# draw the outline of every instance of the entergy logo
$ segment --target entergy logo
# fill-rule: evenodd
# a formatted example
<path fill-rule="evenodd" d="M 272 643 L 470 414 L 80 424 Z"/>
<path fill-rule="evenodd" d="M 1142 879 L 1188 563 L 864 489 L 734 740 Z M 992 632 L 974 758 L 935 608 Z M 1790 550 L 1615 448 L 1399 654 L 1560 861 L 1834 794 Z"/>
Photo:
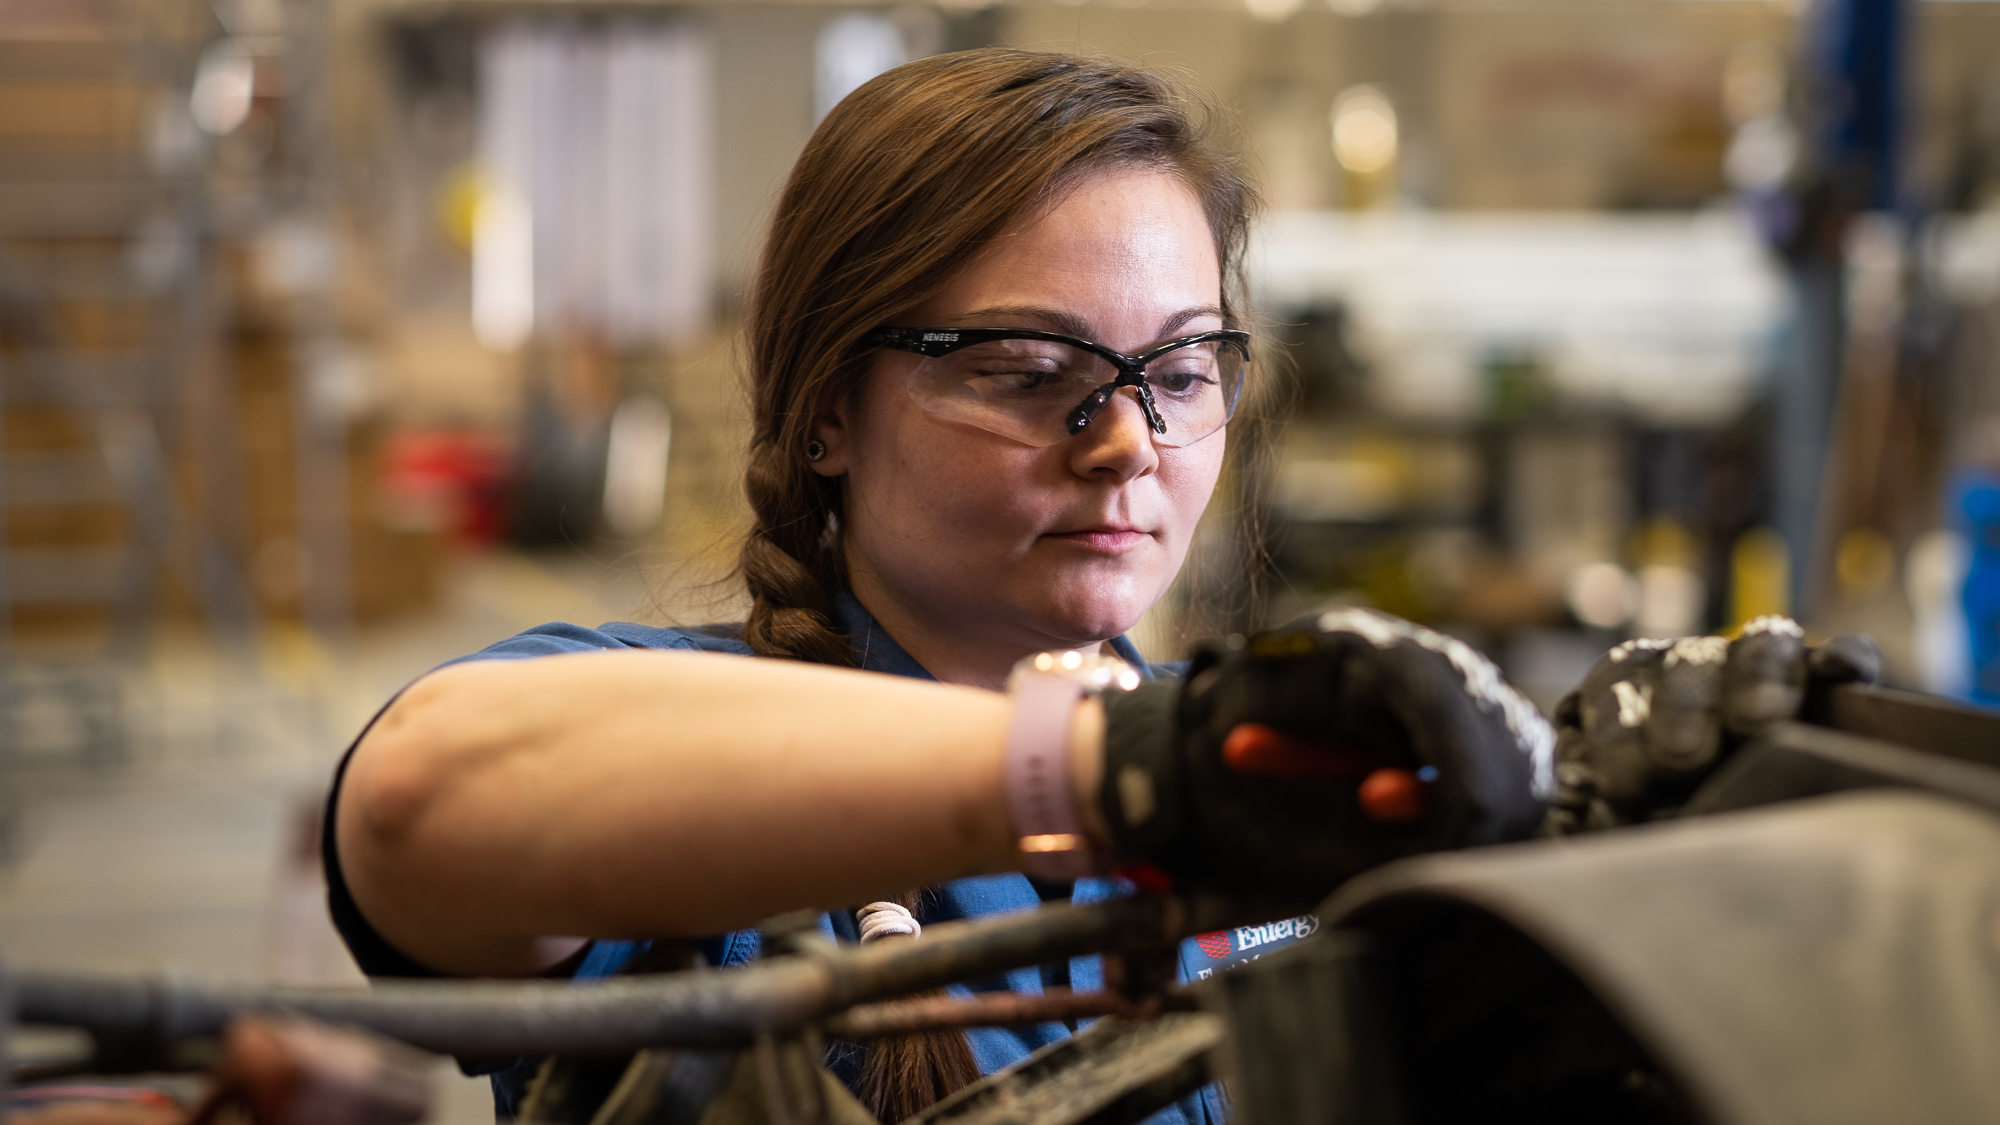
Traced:
<path fill-rule="evenodd" d="M 1319 924 L 1315 915 L 1303 915 L 1298 917 L 1252 926 L 1237 927 L 1231 932 L 1236 952 L 1242 952 L 1276 941 L 1305 938 L 1317 930 Z"/>

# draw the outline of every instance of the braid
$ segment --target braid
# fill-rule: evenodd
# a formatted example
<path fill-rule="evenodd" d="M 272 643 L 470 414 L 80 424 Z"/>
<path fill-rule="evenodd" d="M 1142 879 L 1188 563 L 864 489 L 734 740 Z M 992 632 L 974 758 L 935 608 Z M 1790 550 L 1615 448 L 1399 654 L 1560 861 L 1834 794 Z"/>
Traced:
<path fill-rule="evenodd" d="M 829 585 L 838 578 L 837 543 L 829 543 L 830 484 L 804 468 L 785 452 L 798 444 L 765 439 L 754 446 L 745 480 L 755 522 L 741 553 L 739 566 L 753 599 L 743 636 L 758 654 L 839 666 L 853 666 L 852 647 L 831 625 Z M 979 1070 L 965 1034 L 954 1029 L 887 1037 L 870 1045 L 863 1060 L 857 1095 L 880 1122 L 901 1122 L 979 1078 Z M 914 889 L 894 897 L 898 905 L 914 910 L 923 892 Z M 923 996 L 945 996 L 942 990 Z"/>
<path fill-rule="evenodd" d="M 878 1121 L 886 1123 L 903 1122 L 980 1078 L 980 1072 L 965 1033 L 950 1028 L 880 1039 L 868 1048 L 859 1076 L 857 1096 Z M 894 897 L 893 901 L 907 910 L 915 910 L 926 891 L 911 890 Z M 944 989 L 908 998 L 912 1000 L 948 996 Z"/>
<path fill-rule="evenodd" d="M 826 545 L 829 511 L 824 495 L 835 487 L 805 469 L 774 440 L 763 440 L 753 448 L 744 482 L 754 521 L 740 553 L 739 567 L 753 601 L 744 627 L 744 639 L 758 655 L 848 667 L 854 664 L 850 642 L 832 627 L 830 586 L 839 576 L 837 553 Z"/>

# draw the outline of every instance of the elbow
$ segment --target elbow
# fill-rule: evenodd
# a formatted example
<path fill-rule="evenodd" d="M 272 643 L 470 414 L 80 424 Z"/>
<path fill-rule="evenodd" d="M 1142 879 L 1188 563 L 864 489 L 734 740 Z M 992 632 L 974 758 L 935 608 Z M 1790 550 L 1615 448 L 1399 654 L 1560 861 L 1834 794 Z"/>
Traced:
<path fill-rule="evenodd" d="M 339 802 L 344 836 L 360 837 L 371 850 L 405 844 L 445 796 L 454 778 L 463 778 L 466 761 L 476 754 L 474 731 L 453 716 L 465 714 L 464 687 L 448 670 L 418 680 L 391 704 L 358 742 L 343 780 Z"/>

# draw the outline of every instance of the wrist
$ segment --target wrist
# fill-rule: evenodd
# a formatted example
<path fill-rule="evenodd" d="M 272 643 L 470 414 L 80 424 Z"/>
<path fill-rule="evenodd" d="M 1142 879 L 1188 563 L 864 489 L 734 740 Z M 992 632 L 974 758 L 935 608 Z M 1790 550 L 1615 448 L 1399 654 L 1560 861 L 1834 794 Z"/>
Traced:
<path fill-rule="evenodd" d="M 1127 693 L 1142 682 L 1139 673 L 1118 659 L 1072 652 L 1033 655 L 1016 666 L 1008 685 L 1015 705 L 1005 748 L 1004 787 L 1021 869 L 1036 877 L 1052 881 L 1071 880 L 1104 871 L 1104 845 L 1112 839 L 1095 797 L 1102 784 L 1105 718 L 1099 695 Z"/>
<path fill-rule="evenodd" d="M 1100 698 L 1085 696 L 1072 711 L 1069 729 L 1069 747 L 1071 795 L 1076 806 L 1078 820 L 1094 854 L 1105 855 L 1111 852 L 1112 838 L 1099 797 L 1102 787 L 1104 759 L 1105 711 Z"/>

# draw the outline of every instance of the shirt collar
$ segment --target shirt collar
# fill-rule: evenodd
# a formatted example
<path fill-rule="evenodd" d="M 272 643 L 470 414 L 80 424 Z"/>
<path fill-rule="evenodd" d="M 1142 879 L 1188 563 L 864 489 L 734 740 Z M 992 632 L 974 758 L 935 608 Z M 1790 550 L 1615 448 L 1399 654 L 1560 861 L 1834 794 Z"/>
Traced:
<path fill-rule="evenodd" d="M 904 650 L 875 620 L 849 590 L 835 590 L 832 600 L 832 617 L 835 628 L 850 638 L 858 666 L 865 670 L 934 681 L 934 676 Z M 1153 670 L 1126 636 L 1121 634 L 1108 642 L 1113 653 L 1133 666 L 1144 679 L 1154 679 Z"/>

